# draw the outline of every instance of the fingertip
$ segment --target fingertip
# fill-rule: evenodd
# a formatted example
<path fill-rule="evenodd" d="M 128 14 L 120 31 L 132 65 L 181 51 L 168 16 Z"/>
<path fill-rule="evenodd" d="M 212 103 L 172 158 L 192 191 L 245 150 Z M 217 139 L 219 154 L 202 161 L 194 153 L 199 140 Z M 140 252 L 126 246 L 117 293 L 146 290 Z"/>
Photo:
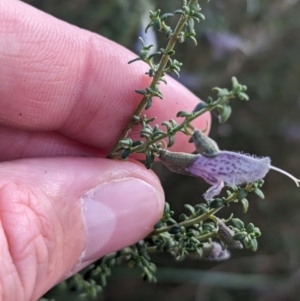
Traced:
<path fill-rule="evenodd" d="M 84 216 L 87 230 L 86 233 L 87 241 L 85 250 L 79 263 L 73 272 L 80 270 L 95 260 L 105 255 L 131 245 L 144 238 L 152 229 L 162 215 L 164 206 L 164 195 L 148 183 L 142 180 L 134 178 L 126 178 L 121 180 L 117 180 L 93 189 L 83 196 Z"/>
<path fill-rule="evenodd" d="M 24 291 L 19 293 L 37 297 L 56 283 L 74 273 L 74 269 L 83 258 L 84 266 L 104 255 L 132 244 L 141 239 L 149 233 L 162 214 L 164 205 L 164 198 L 163 191 L 158 179 L 155 175 L 144 168 L 141 164 L 104 159 L 67 157 L 63 158 L 31 159 L 18 160 L 2 163 L 0 173 L 0 188 L 5 186 L 5 190 L 0 190 L 0 206 L 2 227 L 6 229 L 6 233 L 9 245 L 6 250 L 15 260 L 5 262 L 13 269 L 18 269 L 18 275 L 24 287 Z M 5 290 L 18 285 L 15 278 L 11 277 L 5 284 Z M 0 276 L 5 278 L 5 269 Z M 6 246 L 3 242 L 2 255 Z M 25 300 L 24 296 L 16 300 Z M 7 182 L 15 184 L 7 186 Z"/>

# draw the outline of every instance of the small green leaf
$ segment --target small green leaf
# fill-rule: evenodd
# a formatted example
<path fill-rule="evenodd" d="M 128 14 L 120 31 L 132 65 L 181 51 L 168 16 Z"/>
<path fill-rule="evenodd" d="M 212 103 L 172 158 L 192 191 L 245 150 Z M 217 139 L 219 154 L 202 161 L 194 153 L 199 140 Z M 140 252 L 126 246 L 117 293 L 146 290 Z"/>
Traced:
<path fill-rule="evenodd" d="M 166 202 L 164 208 L 164 213 L 170 212 L 170 204 Z"/>
<path fill-rule="evenodd" d="M 165 78 L 160 78 L 159 81 L 164 82 L 162 83 L 167 84 L 167 82 Z"/>
<path fill-rule="evenodd" d="M 244 229 L 244 224 L 241 220 L 237 218 L 233 218 L 231 221 L 232 223 L 237 229 L 242 230 Z"/>
<path fill-rule="evenodd" d="M 145 31 L 146 34 L 148 30 L 148 29 L 153 26 L 153 22 L 152 21 L 146 26 Z"/>
<path fill-rule="evenodd" d="M 128 61 L 128 64 L 130 64 L 137 61 L 142 60 L 140 59 L 142 58 L 138 57 L 132 60 Z"/>
<path fill-rule="evenodd" d="M 147 152 L 146 154 L 145 167 L 148 169 L 150 169 L 154 160 L 154 156 L 152 152 Z"/>
<path fill-rule="evenodd" d="M 149 77 L 153 77 L 154 73 L 154 71 L 151 67 L 148 72 Z"/>
<path fill-rule="evenodd" d="M 154 229 L 158 229 L 164 226 L 164 223 L 161 221 L 158 222 L 154 225 Z"/>
<path fill-rule="evenodd" d="M 207 100 L 207 104 L 212 104 L 213 102 L 213 98 L 210 96 L 208 96 Z"/>
<path fill-rule="evenodd" d="M 149 12 L 149 16 L 151 20 L 155 18 L 159 17 L 160 13 L 161 13 L 161 9 L 158 9 L 155 11 L 150 10 Z"/>
<path fill-rule="evenodd" d="M 176 225 L 175 225 L 171 227 L 168 232 L 171 234 L 176 234 L 180 232 L 180 226 Z"/>
<path fill-rule="evenodd" d="M 249 100 L 249 96 L 245 93 L 244 92 L 240 92 L 238 95 L 238 97 L 242 100 L 248 101 Z"/>
<path fill-rule="evenodd" d="M 247 226 L 246 230 L 249 234 L 253 232 L 255 228 L 253 223 L 249 223 Z"/>
<path fill-rule="evenodd" d="M 163 251 L 166 252 L 170 250 L 174 245 L 173 241 L 172 240 L 168 240 L 168 242 L 167 240 L 163 247 Z M 172 234 L 176 234 L 174 233 L 169 233 Z"/>
<path fill-rule="evenodd" d="M 172 125 L 172 127 L 176 127 L 178 125 L 176 121 L 174 119 L 170 119 L 169 121 Z"/>
<path fill-rule="evenodd" d="M 185 14 L 188 14 L 186 15 L 190 14 L 190 7 L 189 7 L 187 5 L 183 6 L 183 7 Z"/>
<path fill-rule="evenodd" d="M 141 60 L 146 61 L 146 60 L 148 57 L 149 49 L 145 48 L 144 48 L 139 52 L 139 56 Z M 154 45 L 150 45 L 149 48 L 150 48 Z"/>
<path fill-rule="evenodd" d="M 150 59 L 154 57 L 163 54 L 159 51 L 157 51 L 153 53 L 148 56 L 149 60 Z"/>
<path fill-rule="evenodd" d="M 179 239 L 178 243 L 178 247 L 181 248 L 183 248 L 185 246 L 185 242 L 184 239 Z"/>
<path fill-rule="evenodd" d="M 172 128 L 172 126 L 170 122 L 169 121 L 165 121 L 161 124 L 167 127 L 167 131 L 170 131 Z"/>
<path fill-rule="evenodd" d="M 131 147 L 133 142 L 132 143 L 132 139 L 128 138 L 124 139 L 123 139 L 119 141 L 119 144 L 123 146 L 124 147 Z"/>
<path fill-rule="evenodd" d="M 143 142 L 141 141 L 135 141 L 132 143 L 132 147 L 133 147 L 143 144 Z"/>
<path fill-rule="evenodd" d="M 165 19 L 175 16 L 171 13 L 166 13 L 162 15 L 161 15 L 160 19 L 162 20 L 166 20 Z"/>
<path fill-rule="evenodd" d="M 248 193 L 247 192 L 245 189 L 240 188 L 237 193 L 237 197 L 239 201 L 240 200 L 246 197 Z"/>
<path fill-rule="evenodd" d="M 149 263 L 146 259 L 145 257 L 141 256 L 141 259 L 140 257 L 142 265 L 147 268 L 149 268 Z"/>
<path fill-rule="evenodd" d="M 148 93 L 149 92 L 154 96 L 156 96 L 160 98 L 161 99 L 163 99 L 163 95 L 159 90 L 157 86 L 156 87 L 152 89 L 149 87 L 147 89 Z"/>
<path fill-rule="evenodd" d="M 245 239 L 246 235 L 244 232 L 237 232 L 239 233 L 235 233 L 233 236 L 234 241 L 235 240 L 242 241 Z"/>
<path fill-rule="evenodd" d="M 266 198 L 265 197 L 263 193 L 259 188 L 255 188 L 253 192 L 259 197 L 262 199 Z"/>
<path fill-rule="evenodd" d="M 176 14 L 182 14 L 180 15 L 184 14 L 184 11 L 180 9 L 178 10 L 177 10 L 173 13 Z"/>
<path fill-rule="evenodd" d="M 210 204 L 210 208 L 219 208 L 223 206 L 224 204 L 223 200 L 221 199 L 217 199 L 213 200 Z"/>
<path fill-rule="evenodd" d="M 145 108 L 145 110 L 147 110 L 151 107 L 152 103 L 152 99 L 151 98 L 147 98 L 147 102 Z"/>
<path fill-rule="evenodd" d="M 179 117 L 185 117 L 190 115 L 188 112 L 184 111 L 179 111 L 176 116 Z"/>
<path fill-rule="evenodd" d="M 232 112 L 232 110 L 230 106 L 230 105 L 225 104 L 220 108 L 218 108 L 218 111 L 220 115 L 219 116 L 219 122 L 222 123 L 226 122 L 229 118 Z"/>
<path fill-rule="evenodd" d="M 218 92 L 217 96 L 218 94 L 218 97 L 222 97 L 227 96 L 231 93 L 227 90 L 229 89 L 223 88 L 224 89 L 216 87 L 212 89 L 214 90 L 212 91 L 216 91 Z"/>
<path fill-rule="evenodd" d="M 173 144 L 174 146 L 175 140 L 175 135 L 171 135 L 169 136 L 168 137 L 168 145 L 166 146 L 171 147 Z"/>
<path fill-rule="evenodd" d="M 196 252 L 199 258 L 203 258 L 204 254 L 203 248 L 201 247 L 200 247 L 196 249 Z"/>
<path fill-rule="evenodd" d="M 130 155 L 131 149 L 130 148 L 126 148 L 123 152 L 121 156 L 122 159 L 128 159 L 126 158 Z"/>
<path fill-rule="evenodd" d="M 260 237 L 261 236 L 261 232 L 259 228 L 258 227 L 254 227 L 253 234 L 254 232 L 255 237 Z"/>
<path fill-rule="evenodd" d="M 180 221 L 184 221 L 188 219 L 187 215 L 183 213 L 179 215 L 179 219 Z"/>
<path fill-rule="evenodd" d="M 159 19 L 155 19 L 151 21 L 146 28 L 145 31 L 147 34 L 147 30 L 152 26 L 153 26 L 155 30 L 160 31 L 161 31 L 162 26 L 161 24 L 161 20 Z"/>
<path fill-rule="evenodd" d="M 105 287 L 107 285 L 106 276 L 102 274 L 100 276 L 100 282 L 102 287 Z"/>
<path fill-rule="evenodd" d="M 247 212 L 249 207 L 249 203 L 247 199 L 243 198 L 241 201 L 243 208 L 243 213 L 246 213 Z"/>
<path fill-rule="evenodd" d="M 208 232 L 213 232 L 211 231 L 215 230 L 216 226 L 214 222 L 208 222 L 207 224 L 206 222 L 203 226 L 203 229 L 206 230 L 210 231 Z"/>
<path fill-rule="evenodd" d="M 185 36 L 184 32 L 182 32 L 178 35 L 178 39 L 179 43 L 183 43 L 185 40 Z"/>
<path fill-rule="evenodd" d="M 205 108 L 206 106 L 207 108 L 207 103 L 203 101 L 198 104 L 196 106 L 193 111 L 194 112 L 192 113 L 197 112 Z"/>
<path fill-rule="evenodd" d="M 166 133 L 158 129 L 157 129 L 153 131 L 153 133 L 152 137 L 155 138 L 160 135 L 164 134 Z"/>
<path fill-rule="evenodd" d="M 205 20 L 205 16 L 203 14 L 196 12 L 193 14 L 193 18 L 197 20 L 198 23 L 200 20 Z"/>
<path fill-rule="evenodd" d="M 133 119 L 135 122 L 140 122 L 141 119 L 140 116 L 135 115 L 134 114 Z"/>
<path fill-rule="evenodd" d="M 175 50 L 171 50 L 166 53 L 166 54 L 170 56 L 173 56 L 175 54 Z"/>
<path fill-rule="evenodd" d="M 239 82 L 238 82 L 236 77 L 232 77 L 231 79 L 233 88 L 235 89 L 240 85 Z"/>
<path fill-rule="evenodd" d="M 209 209 L 207 204 L 203 203 L 195 205 L 195 209 L 200 210 L 200 213 L 204 213 L 208 211 L 208 209 Z"/>
<path fill-rule="evenodd" d="M 167 27 L 167 29 L 165 31 L 166 38 L 169 39 L 173 32 L 173 30 L 169 27 Z"/>
<path fill-rule="evenodd" d="M 194 20 L 191 18 L 189 18 L 186 23 L 188 32 L 192 32 L 194 28 Z"/>
<path fill-rule="evenodd" d="M 180 75 L 178 71 L 177 70 L 173 70 L 174 73 L 176 74 L 177 78 L 180 78 Z"/>
<path fill-rule="evenodd" d="M 192 214 L 196 213 L 195 212 L 195 208 L 192 206 L 188 204 L 185 204 L 184 207 L 188 209 L 191 213 Z"/>
<path fill-rule="evenodd" d="M 151 129 L 147 128 L 143 128 L 140 132 L 140 136 L 143 137 L 147 137 L 153 133 Z"/>
<path fill-rule="evenodd" d="M 144 95 L 146 94 L 146 91 L 141 89 L 138 89 L 134 91 L 139 94 Z"/>
<path fill-rule="evenodd" d="M 255 251 L 253 252 L 257 251 L 258 246 L 258 242 L 257 242 L 256 238 L 252 238 L 250 241 L 250 244 L 252 251 Z"/>

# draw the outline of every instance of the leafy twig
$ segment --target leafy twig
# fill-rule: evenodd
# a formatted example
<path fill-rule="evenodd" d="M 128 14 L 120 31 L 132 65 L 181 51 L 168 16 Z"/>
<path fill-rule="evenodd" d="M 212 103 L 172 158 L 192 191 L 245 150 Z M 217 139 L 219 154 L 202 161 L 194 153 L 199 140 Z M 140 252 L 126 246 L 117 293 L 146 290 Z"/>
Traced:
<path fill-rule="evenodd" d="M 182 14 L 173 33 L 167 32 L 167 35 L 169 35 L 169 41 L 166 48 L 162 52 L 162 56 L 157 69 L 152 71 L 151 76 L 153 71 L 153 79 L 150 85 L 143 93 L 144 95 L 140 103 L 134 113 L 131 119 L 127 124 L 122 133 L 119 140 L 125 139 L 132 128 L 136 123 L 136 118 L 141 116 L 142 111 L 146 108 L 147 103 L 151 102 L 153 96 L 158 96 L 162 98 L 162 96 L 159 92 L 157 86 L 166 72 L 165 68 L 170 60 L 170 56 L 174 54 L 173 50 L 175 46 L 178 41 L 180 36 L 182 36 L 182 31 L 188 20 L 194 18 L 199 19 L 202 15 L 198 13 L 198 0 L 190 0 L 188 4 L 184 6 L 183 10 L 177 12 Z M 164 20 L 163 16 L 159 18 L 160 10 L 155 13 L 149 12 L 152 17 L 152 22 L 151 26 L 155 26 L 155 21 L 160 23 Z M 118 141 L 113 148 L 108 156 L 109 158 L 113 158 L 117 156 L 117 151 L 120 147 L 119 141 Z M 196 7 L 196 12 L 192 9 Z"/>

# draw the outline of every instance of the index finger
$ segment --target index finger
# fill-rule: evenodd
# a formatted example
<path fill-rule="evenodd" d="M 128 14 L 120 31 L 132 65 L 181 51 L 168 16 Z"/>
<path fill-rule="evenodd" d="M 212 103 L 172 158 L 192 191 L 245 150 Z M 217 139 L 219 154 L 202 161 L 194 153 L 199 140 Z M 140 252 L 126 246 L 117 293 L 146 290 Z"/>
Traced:
<path fill-rule="evenodd" d="M 144 63 L 126 64 L 136 55 L 119 45 L 98 35 L 78 28 L 56 19 L 21 2 L 13 0 L 2 0 L 0 6 L 0 14 L 2 18 L 0 25 L 0 124 L 5 126 L 34 131 L 56 131 L 64 136 L 85 144 L 107 151 L 113 146 L 141 99 L 141 95 L 135 94 L 134 89 L 143 89 L 149 85 L 151 79 L 145 74 L 147 67 Z M 179 110 L 191 111 L 200 100 L 173 79 L 168 78 L 168 84 L 159 86 L 164 96 L 163 100 L 155 99 L 153 106 L 147 113 L 148 117 L 157 116 L 157 123 L 173 118 Z M 207 114 L 196 122 L 195 127 L 204 128 L 211 117 Z M 180 136 L 175 149 L 186 150 L 181 144 L 187 140 Z M 137 137 L 137 131 L 133 131 L 132 136 Z"/>

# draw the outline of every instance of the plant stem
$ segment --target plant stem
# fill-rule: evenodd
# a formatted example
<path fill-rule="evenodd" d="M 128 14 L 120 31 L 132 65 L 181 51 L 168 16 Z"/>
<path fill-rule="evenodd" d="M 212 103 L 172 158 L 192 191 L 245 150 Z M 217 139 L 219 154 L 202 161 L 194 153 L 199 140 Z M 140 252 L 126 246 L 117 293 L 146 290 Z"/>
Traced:
<path fill-rule="evenodd" d="M 171 132 L 167 132 L 156 136 L 154 139 L 150 140 L 150 139 L 146 142 L 142 144 L 135 147 L 131 148 L 131 153 L 137 153 L 142 152 L 147 149 L 148 149 L 149 146 L 163 139 L 168 137 L 169 135 L 177 132 L 178 131 L 179 131 L 189 124 L 192 121 L 201 115 L 208 111 L 214 110 L 215 106 L 211 107 L 213 108 L 206 108 L 201 110 L 192 116 L 191 117 L 187 117 L 182 123 L 173 128 Z"/>
<path fill-rule="evenodd" d="M 187 227 L 200 222 L 206 219 L 211 215 L 215 213 L 220 210 L 223 206 L 222 207 L 214 209 L 212 209 L 209 211 L 195 218 L 181 222 L 182 223 L 180 223 L 176 225 L 180 227 L 182 226 Z M 171 226 L 168 226 L 153 230 L 147 237 L 159 234 L 164 232 L 168 232 L 174 225 L 169 225 Z"/>
<path fill-rule="evenodd" d="M 217 236 L 217 232 L 212 232 L 208 233 L 204 235 L 199 236 L 196 238 L 200 241 L 203 241 L 209 239 L 207 238 L 212 238 Z"/>
<path fill-rule="evenodd" d="M 178 37 L 184 26 L 189 16 L 183 14 L 180 18 L 174 31 L 170 37 L 169 41 L 165 50 L 165 52 L 162 56 L 157 69 L 155 73 L 152 81 L 150 85 L 150 88 L 154 89 L 159 82 L 159 81 L 164 74 L 164 70 L 169 60 L 170 56 L 168 53 L 172 51 L 178 40 Z M 145 107 L 147 103 L 147 98 L 148 97 L 144 96 L 141 101 L 131 118 L 124 129 L 119 139 L 121 140 L 127 137 L 130 131 L 135 124 L 134 116 L 140 116 Z M 120 146 L 118 141 L 114 146 L 110 153 L 109 152 L 108 158 L 112 158 L 116 157 L 116 152 Z M 188 4 L 189 6 L 197 3 L 197 0 L 190 0 Z"/>
<path fill-rule="evenodd" d="M 131 154 L 133 153 L 137 153 L 144 152 L 147 148 L 148 150 L 149 146 L 181 130 L 188 126 L 190 122 L 194 120 L 206 112 L 214 110 L 219 105 L 226 100 L 227 101 L 232 98 L 234 98 L 234 96 L 229 96 L 231 97 L 224 97 L 215 101 L 216 102 L 212 104 L 205 108 L 204 108 L 191 116 L 187 116 L 185 120 L 180 124 L 175 127 L 170 131 L 156 136 L 154 139 L 150 139 L 148 140 L 144 143 L 135 147 L 131 148 Z"/>
<path fill-rule="evenodd" d="M 177 224 L 177 226 L 182 227 L 180 226 L 188 227 L 198 223 L 205 220 L 216 213 L 224 207 L 225 206 L 220 206 L 222 207 L 212 209 L 207 212 L 206 212 L 195 218 L 187 220 Z M 166 232 L 167 232 L 175 225 L 170 225 L 168 226 L 162 227 L 158 229 L 153 230 L 147 237 L 149 237 Z M 223 202 L 227 204 L 236 200 L 237 199 L 237 195 L 235 191 L 232 195 L 227 198 L 227 199 Z"/>

